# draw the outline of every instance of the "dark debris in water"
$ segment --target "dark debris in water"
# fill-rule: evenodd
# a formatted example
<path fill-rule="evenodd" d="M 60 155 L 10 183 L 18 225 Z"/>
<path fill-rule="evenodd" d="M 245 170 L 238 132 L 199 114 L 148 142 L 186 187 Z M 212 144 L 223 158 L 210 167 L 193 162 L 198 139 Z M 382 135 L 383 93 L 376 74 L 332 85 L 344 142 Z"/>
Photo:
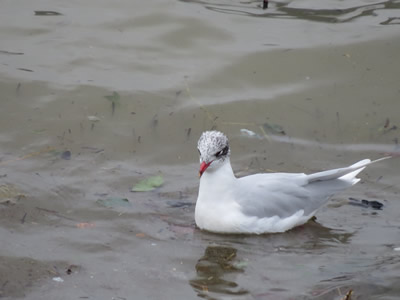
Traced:
<path fill-rule="evenodd" d="M 170 200 L 166 202 L 169 207 L 174 208 L 179 208 L 190 207 L 194 205 L 193 203 L 184 201 L 178 201 Z"/>
<path fill-rule="evenodd" d="M 388 117 L 383 125 L 384 126 L 379 127 L 378 130 L 380 132 L 383 134 L 386 134 L 392 131 L 394 131 L 398 129 L 397 125 L 395 125 L 391 124 L 390 120 Z"/>
<path fill-rule="evenodd" d="M 348 199 L 350 200 L 349 204 L 357 206 L 360 206 L 364 208 L 370 208 L 378 210 L 382 210 L 382 209 L 384 205 L 380 202 L 379 201 L 362 199 L 361 200 L 351 197 Z"/>
<path fill-rule="evenodd" d="M 115 111 L 116 106 L 120 104 L 120 96 L 116 91 L 112 91 L 114 92 L 110 95 L 107 95 L 103 97 L 107 99 L 107 100 L 111 102 L 112 114 L 113 116 Z"/>
<path fill-rule="evenodd" d="M 341 300 L 351 300 L 351 298 L 353 291 L 351 290 L 349 290 L 346 294 Z"/>
<path fill-rule="evenodd" d="M 26 211 L 20 221 L 21 224 L 24 224 L 26 219 L 27 214 Z"/>
<path fill-rule="evenodd" d="M 388 18 L 386 21 L 379 23 L 382 25 L 400 25 L 400 17 L 392 17 Z"/>
<path fill-rule="evenodd" d="M 17 68 L 17 70 L 28 72 L 35 72 L 31 69 L 23 68 Z"/>
<path fill-rule="evenodd" d="M 190 128 L 186 129 L 186 138 L 189 139 L 191 134 L 192 128 L 188 127 Z"/>
<path fill-rule="evenodd" d="M 387 129 L 389 127 L 390 123 L 390 119 L 388 118 L 387 118 L 384 125 L 384 129 Z"/>
<path fill-rule="evenodd" d="M 65 152 L 64 150 L 61 154 L 61 158 L 65 160 L 70 160 L 71 158 L 71 151 L 67 150 Z"/>
<path fill-rule="evenodd" d="M 0 54 L 13 55 L 24 55 L 24 53 L 22 52 L 17 52 L 2 50 L 0 50 Z"/>
<path fill-rule="evenodd" d="M 37 16 L 60 16 L 64 14 L 54 11 L 34 11 L 36 17 Z"/>
<path fill-rule="evenodd" d="M 69 265 L 66 269 L 65 271 L 67 275 L 70 275 L 74 273 L 78 273 L 79 269 L 80 271 L 80 266 L 76 265 Z"/>

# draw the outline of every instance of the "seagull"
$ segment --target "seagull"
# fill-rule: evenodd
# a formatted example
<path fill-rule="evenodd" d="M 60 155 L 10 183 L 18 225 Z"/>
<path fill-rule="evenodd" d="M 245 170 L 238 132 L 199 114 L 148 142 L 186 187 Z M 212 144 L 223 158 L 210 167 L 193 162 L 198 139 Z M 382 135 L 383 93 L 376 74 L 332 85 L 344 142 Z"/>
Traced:
<path fill-rule="evenodd" d="M 200 156 L 200 168 L 199 172 L 200 178 L 199 191 L 195 209 L 195 218 L 196 224 L 200 229 L 217 233 L 259 234 L 284 232 L 305 223 L 335 194 L 355 184 L 361 180 L 355 177 L 369 164 L 389 158 L 385 157 L 373 161 L 365 159 L 347 167 L 324 171 L 307 175 L 303 173 L 269 173 L 257 174 L 236 178 L 231 167 L 229 142 L 226 135 L 218 131 L 207 131 L 202 133 L 198 143 L 198 149 Z"/>

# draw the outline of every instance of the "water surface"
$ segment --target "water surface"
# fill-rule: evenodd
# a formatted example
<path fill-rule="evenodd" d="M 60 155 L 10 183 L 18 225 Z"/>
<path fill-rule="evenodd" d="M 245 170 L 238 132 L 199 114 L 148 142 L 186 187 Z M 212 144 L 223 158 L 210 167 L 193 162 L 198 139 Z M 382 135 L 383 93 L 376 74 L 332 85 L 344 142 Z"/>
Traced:
<path fill-rule="evenodd" d="M 337 196 L 317 214 L 317 220 L 286 233 L 257 236 L 215 235 L 198 230 L 194 223 L 194 207 L 197 196 L 198 178 L 197 140 L 202 131 L 216 128 L 227 133 L 231 142 L 233 167 L 238 176 L 259 172 L 311 172 L 348 165 L 364 158 L 378 158 L 387 154 L 398 155 L 400 112 L 398 79 L 400 67 L 399 1 L 300 1 L 270 2 L 268 10 L 262 10 L 260 1 L 121 1 L 100 1 L 43 1 L 39 3 L 7 1 L 1 4 L 0 88 L 1 92 L 0 129 L 0 297 L 6 299 L 250 299 L 340 299 L 351 289 L 355 299 L 397 299 L 399 294 L 399 182 L 399 160 L 394 158 L 369 167 L 361 175 L 361 183 Z M 164 184 L 153 192 L 130 193 L 131 186 L 143 179 L 158 174 L 163 176 Z M 382 211 L 350 205 L 349 197 L 378 201 L 384 204 Z M 111 208 L 100 205 L 104 199 L 115 199 Z"/>

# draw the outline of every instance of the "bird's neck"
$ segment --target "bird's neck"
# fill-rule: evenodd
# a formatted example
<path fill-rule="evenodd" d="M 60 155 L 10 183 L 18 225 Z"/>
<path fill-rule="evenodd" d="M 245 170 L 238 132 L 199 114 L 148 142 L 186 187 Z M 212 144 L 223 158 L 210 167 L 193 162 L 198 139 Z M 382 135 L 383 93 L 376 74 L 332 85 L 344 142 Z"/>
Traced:
<path fill-rule="evenodd" d="M 234 175 L 231 165 L 229 157 L 225 159 L 225 160 L 218 168 L 214 169 L 207 169 L 207 170 L 202 176 L 200 182 L 203 183 L 219 185 L 224 183 L 233 181 L 237 178 Z"/>
<path fill-rule="evenodd" d="M 218 168 L 209 170 L 207 169 L 203 174 L 200 180 L 198 198 L 196 204 L 196 218 L 198 219 L 200 215 L 206 212 L 208 213 L 209 207 L 212 207 L 214 211 L 219 212 L 218 208 L 232 202 L 234 198 L 232 194 L 235 190 L 237 180 L 233 173 L 229 159 L 226 159 Z"/>

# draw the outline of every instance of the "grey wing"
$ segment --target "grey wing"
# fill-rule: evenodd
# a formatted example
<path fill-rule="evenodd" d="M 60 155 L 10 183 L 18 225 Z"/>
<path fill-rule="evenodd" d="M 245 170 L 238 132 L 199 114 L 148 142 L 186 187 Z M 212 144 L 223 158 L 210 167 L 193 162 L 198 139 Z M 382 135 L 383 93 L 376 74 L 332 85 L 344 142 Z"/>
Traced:
<path fill-rule="evenodd" d="M 315 211 L 313 198 L 313 194 L 307 187 L 308 183 L 306 174 L 276 173 L 273 174 L 260 174 L 239 178 L 237 189 L 237 201 L 241 207 L 242 212 L 248 216 L 265 217 L 269 217 L 278 216 L 282 218 L 290 216 L 303 209 L 307 215 Z"/>
<path fill-rule="evenodd" d="M 358 162 L 348 167 L 320 172 L 308 175 L 299 173 L 300 174 L 282 173 L 260 174 L 239 178 L 237 190 L 237 201 L 241 208 L 243 213 L 250 216 L 265 217 L 279 216 L 281 218 L 290 216 L 303 209 L 305 215 L 310 215 L 323 205 L 335 194 L 351 186 L 360 180 L 356 177 L 367 165 L 388 158 L 386 157 L 373 161 L 366 159 Z"/>

